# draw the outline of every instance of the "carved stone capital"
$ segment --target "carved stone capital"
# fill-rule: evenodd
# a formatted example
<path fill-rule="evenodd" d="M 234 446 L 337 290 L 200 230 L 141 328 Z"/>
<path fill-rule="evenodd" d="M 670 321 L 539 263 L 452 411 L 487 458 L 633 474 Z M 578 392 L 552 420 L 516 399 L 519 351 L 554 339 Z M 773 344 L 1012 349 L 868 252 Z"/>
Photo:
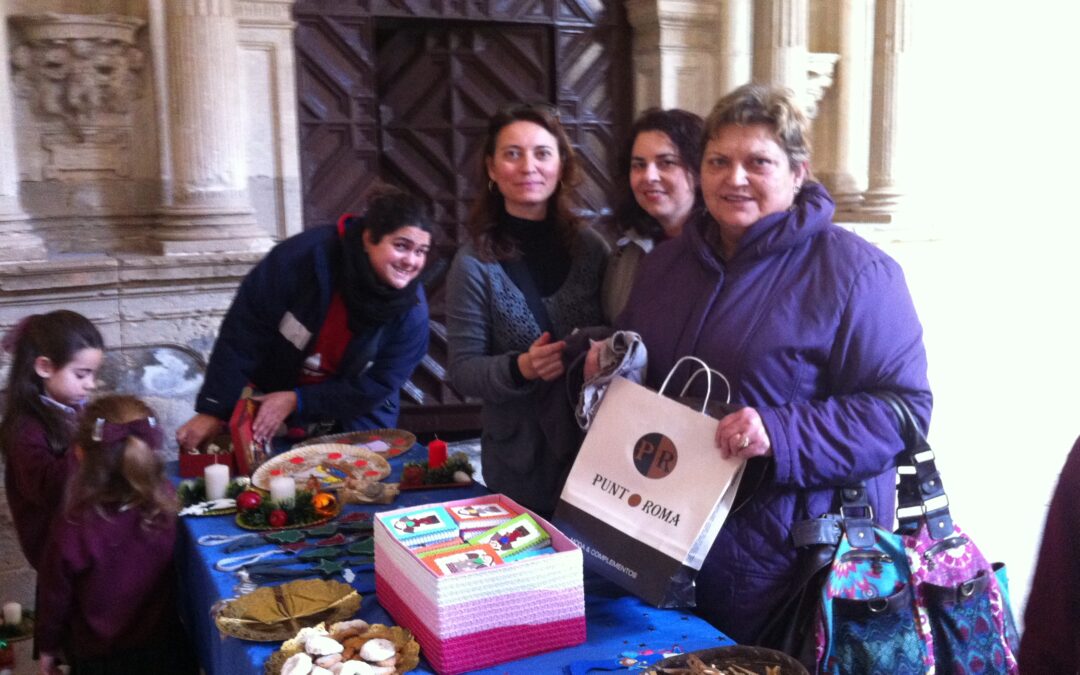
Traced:
<path fill-rule="evenodd" d="M 805 93 L 804 104 L 807 115 L 813 119 L 817 114 L 817 105 L 833 82 L 836 65 L 840 58 L 840 54 L 830 53 L 808 53 L 808 59 L 807 88 Z"/>
<path fill-rule="evenodd" d="M 62 118 L 77 136 L 81 138 L 86 127 L 103 127 L 130 126 L 129 113 L 132 101 L 139 96 L 139 74 L 145 64 L 145 54 L 136 46 L 135 35 L 145 22 L 137 18 L 112 14 L 86 15 L 46 13 L 31 15 L 15 15 L 9 19 L 22 36 L 22 43 L 16 46 L 12 56 L 16 88 L 19 94 L 31 100 L 34 112 L 46 118 Z"/>

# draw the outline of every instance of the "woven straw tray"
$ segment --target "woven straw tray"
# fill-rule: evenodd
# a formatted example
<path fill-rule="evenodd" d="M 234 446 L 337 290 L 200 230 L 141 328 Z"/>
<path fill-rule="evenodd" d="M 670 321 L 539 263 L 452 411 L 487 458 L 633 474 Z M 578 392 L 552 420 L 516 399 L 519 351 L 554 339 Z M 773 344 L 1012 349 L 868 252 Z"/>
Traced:
<path fill-rule="evenodd" d="M 382 638 L 387 639 L 395 644 L 397 655 L 397 661 L 395 669 L 397 675 L 401 675 L 415 669 L 419 663 L 420 646 L 407 629 L 397 626 L 388 626 L 381 624 L 372 624 L 361 636 L 366 639 Z M 280 675 L 281 668 L 287 659 L 301 650 L 290 640 L 282 645 L 281 650 L 274 652 L 264 664 L 264 675 Z M 327 621 L 328 626 L 333 622 Z"/>
<path fill-rule="evenodd" d="M 413 447 L 416 442 L 416 437 L 412 432 L 396 429 L 383 428 L 378 429 L 340 433 L 313 438 L 296 444 L 293 449 L 327 443 L 334 443 L 358 446 L 368 446 L 367 449 L 377 453 L 388 459 L 401 455 Z M 383 450 L 383 445 L 388 446 Z"/>
<path fill-rule="evenodd" d="M 309 476 L 314 475 L 319 478 L 322 490 L 333 490 L 342 486 L 345 478 L 366 476 L 374 480 L 383 480 L 392 472 L 389 463 L 383 456 L 361 447 L 336 443 L 326 443 L 296 448 L 270 458 L 252 474 L 252 483 L 255 487 L 268 491 L 272 472 L 279 469 L 282 474 L 294 476 L 301 488 Z"/>

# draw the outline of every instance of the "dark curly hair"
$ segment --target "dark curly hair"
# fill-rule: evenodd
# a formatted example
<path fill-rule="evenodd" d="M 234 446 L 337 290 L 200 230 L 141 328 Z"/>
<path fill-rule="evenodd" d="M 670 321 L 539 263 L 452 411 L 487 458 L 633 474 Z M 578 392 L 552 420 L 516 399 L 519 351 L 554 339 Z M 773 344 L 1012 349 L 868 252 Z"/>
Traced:
<path fill-rule="evenodd" d="M 425 200 L 386 183 L 377 183 L 367 190 L 365 197 L 366 205 L 362 221 L 365 230 L 369 232 L 372 242 L 377 243 L 386 235 L 406 226 L 413 226 L 434 235 L 435 227 L 429 206 Z"/>
<path fill-rule="evenodd" d="M 657 241 L 663 238 L 664 230 L 658 221 L 640 206 L 630 185 L 630 171 L 633 146 L 639 134 L 648 131 L 656 131 L 666 134 L 676 148 L 683 163 L 693 177 L 695 197 L 692 211 L 697 211 L 705 207 L 700 188 L 700 170 L 703 147 L 704 120 L 699 116 L 687 110 L 651 108 L 642 113 L 631 127 L 624 153 L 620 158 L 618 179 L 614 184 L 616 192 L 611 202 L 617 204 L 614 213 L 615 225 L 623 231 L 632 231 Z"/>

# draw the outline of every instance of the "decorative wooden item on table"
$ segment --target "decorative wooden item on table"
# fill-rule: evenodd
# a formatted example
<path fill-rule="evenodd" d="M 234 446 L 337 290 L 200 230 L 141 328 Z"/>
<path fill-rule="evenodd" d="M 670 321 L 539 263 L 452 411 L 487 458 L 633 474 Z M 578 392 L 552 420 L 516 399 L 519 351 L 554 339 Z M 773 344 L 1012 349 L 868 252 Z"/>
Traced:
<path fill-rule="evenodd" d="M 656 663 L 646 671 L 645 675 L 710 675 L 714 674 L 765 675 L 807 675 L 807 671 L 798 661 L 784 653 L 769 649 L 743 645 L 735 645 L 708 649 L 671 656 Z"/>
<path fill-rule="evenodd" d="M 322 491 L 336 490 L 344 486 L 348 478 L 367 478 L 380 481 L 390 475 L 391 468 L 386 459 L 378 454 L 361 447 L 333 443 L 299 447 L 275 456 L 256 469 L 252 476 L 252 482 L 258 488 L 269 491 L 271 478 L 275 475 L 291 476 L 302 484 L 314 476 L 319 482 Z"/>
<path fill-rule="evenodd" d="M 396 457 L 410 450 L 416 444 L 416 436 L 410 432 L 397 429 L 384 428 L 378 429 L 349 432 L 322 436 L 306 440 L 295 445 L 293 449 L 315 445 L 319 445 L 328 443 L 350 445 L 361 447 L 389 459 Z"/>

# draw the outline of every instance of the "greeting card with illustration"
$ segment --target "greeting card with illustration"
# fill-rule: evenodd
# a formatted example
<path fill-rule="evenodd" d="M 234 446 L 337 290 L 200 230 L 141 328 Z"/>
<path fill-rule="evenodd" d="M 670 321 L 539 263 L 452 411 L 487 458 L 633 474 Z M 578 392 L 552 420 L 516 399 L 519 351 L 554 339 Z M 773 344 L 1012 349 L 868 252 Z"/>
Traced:
<path fill-rule="evenodd" d="M 437 553 L 423 559 L 424 563 L 437 574 L 441 576 L 457 574 L 491 567 L 503 564 L 503 560 L 493 548 L 487 545 L 474 545 L 442 553 Z"/>
<path fill-rule="evenodd" d="M 522 514 L 502 524 L 467 540 L 472 544 L 489 544 L 506 562 L 512 560 L 515 556 L 528 549 L 549 541 L 550 535 L 528 514 Z"/>
<path fill-rule="evenodd" d="M 414 547 L 447 540 L 456 537 L 458 532 L 457 524 L 444 507 L 440 506 L 422 508 L 402 514 L 384 516 L 380 518 L 391 534 L 399 541 L 407 546 Z"/>

